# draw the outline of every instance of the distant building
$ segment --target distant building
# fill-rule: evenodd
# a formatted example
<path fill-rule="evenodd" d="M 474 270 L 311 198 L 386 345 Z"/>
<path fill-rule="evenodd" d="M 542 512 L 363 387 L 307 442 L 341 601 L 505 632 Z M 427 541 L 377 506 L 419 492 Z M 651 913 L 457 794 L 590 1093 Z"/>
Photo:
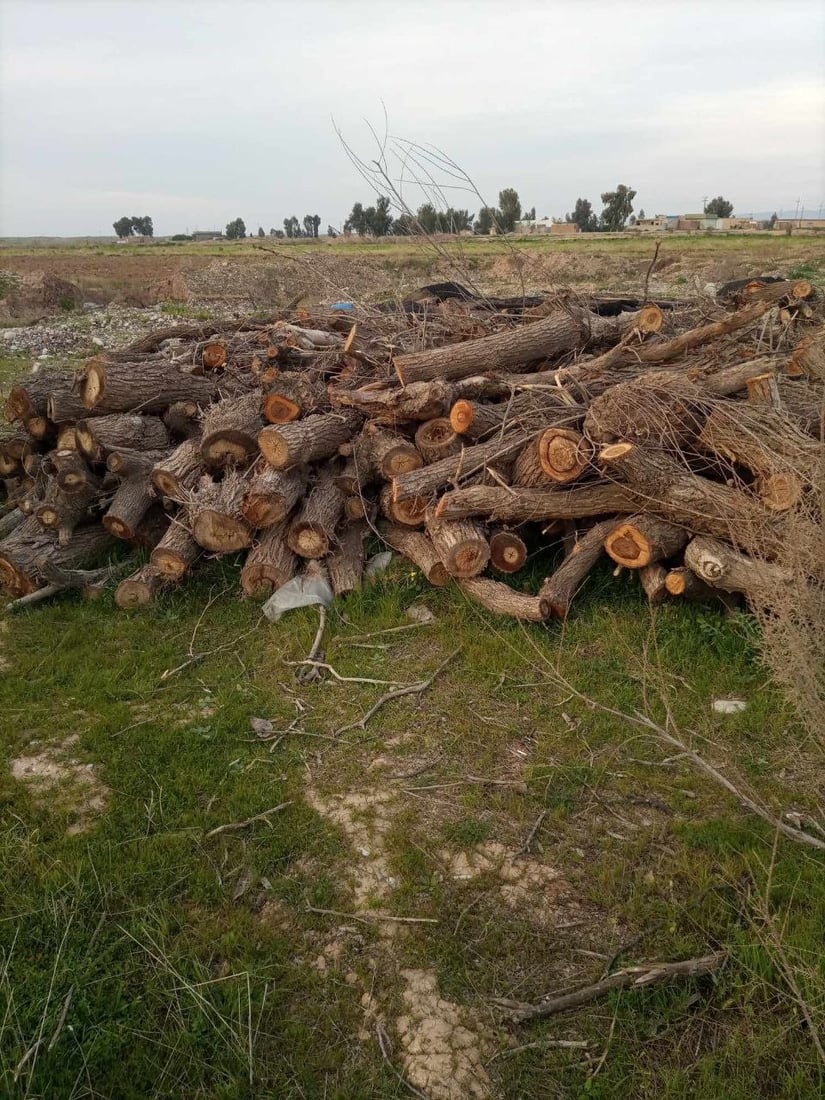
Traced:
<path fill-rule="evenodd" d="M 659 214 L 654 217 L 648 218 L 638 218 L 634 226 L 629 227 L 641 233 L 665 232 L 673 227 L 669 224 L 670 220 L 667 215 Z"/>
<path fill-rule="evenodd" d="M 192 241 L 203 241 L 223 238 L 223 234 L 221 230 L 214 230 L 212 231 L 194 231 L 192 235 Z"/>
<path fill-rule="evenodd" d="M 783 218 L 776 221 L 775 226 L 777 230 L 790 230 L 794 231 L 803 230 L 825 230 L 825 218 Z"/>
<path fill-rule="evenodd" d="M 550 218 L 521 220 L 516 224 L 516 232 L 520 234 L 537 235 L 570 236 L 580 233 L 580 227 L 575 223 L 554 221 Z"/>

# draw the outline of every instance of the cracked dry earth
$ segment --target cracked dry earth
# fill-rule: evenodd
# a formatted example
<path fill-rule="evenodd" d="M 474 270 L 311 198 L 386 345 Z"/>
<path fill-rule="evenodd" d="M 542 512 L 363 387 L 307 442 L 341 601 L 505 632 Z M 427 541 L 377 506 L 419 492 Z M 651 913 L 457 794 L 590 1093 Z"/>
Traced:
<path fill-rule="evenodd" d="M 387 1024 L 398 1040 L 394 1055 L 408 1082 L 434 1100 L 484 1100 L 493 1096 L 493 1086 L 484 1064 L 497 1048 L 497 1035 L 485 1016 L 441 996 L 435 969 L 399 969 L 396 975 L 401 994 L 401 1013 L 387 1022 L 387 1007 L 373 988 L 365 989 L 361 1001 L 367 1024 Z M 386 846 L 387 835 L 404 804 L 399 792 L 373 786 L 336 794 L 323 794 L 310 785 L 306 792 L 307 801 L 319 814 L 342 830 L 353 849 L 346 874 L 355 912 L 378 914 L 399 882 L 393 874 Z M 458 881 L 488 875 L 503 903 L 516 909 L 529 901 L 543 923 L 555 922 L 563 908 L 566 917 L 571 911 L 571 888 L 558 871 L 530 858 L 520 858 L 503 844 L 488 841 L 466 852 L 439 852 L 444 874 Z M 378 921 L 380 968 L 393 967 L 391 944 L 409 931 L 404 924 Z M 366 1025 L 361 1037 L 365 1039 L 372 1033 Z"/>
<path fill-rule="evenodd" d="M 110 792 L 95 772 L 93 764 L 80 761 L 74 756 L 72 751 L 79 740 L 79 735 L 72 735 L 62 740 L 49 743 L 35 751 L 23 754 L 11 761 L 11 773 L 13 778 L 29 787 L 37 804 L 55 804 L 68 811 L 71 819 L 67 829 L 67 835 L 77 835 L 93 828 L 96 820 L 104 811 L 108 803 Z"/>

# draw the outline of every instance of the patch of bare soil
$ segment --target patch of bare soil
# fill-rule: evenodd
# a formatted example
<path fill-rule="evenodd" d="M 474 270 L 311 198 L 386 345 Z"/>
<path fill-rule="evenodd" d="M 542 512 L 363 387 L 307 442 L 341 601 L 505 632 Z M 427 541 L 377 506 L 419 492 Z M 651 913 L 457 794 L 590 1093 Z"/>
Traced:
<path fill-rule="evenodd" d="M 37 804 L 49 804 L 69 811 L 73 819 L 67 829 L 67 836 L 89 831 L 94 826 L 96 818 L 105 811 L 111 793 L 95 772 L 93 764 L 82 762 L 72 755 L 72 749 L 79 739 L 76 734 L 61 741 L 48 744 L 39 751 L 19 756 L 11 762 L 11 774 L 15 779 L 28 785 Z"/>

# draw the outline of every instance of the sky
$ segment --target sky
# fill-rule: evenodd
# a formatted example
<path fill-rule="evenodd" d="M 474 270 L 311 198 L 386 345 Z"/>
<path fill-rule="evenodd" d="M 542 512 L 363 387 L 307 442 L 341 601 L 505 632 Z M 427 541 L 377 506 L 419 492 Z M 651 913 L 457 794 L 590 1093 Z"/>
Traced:
<path fill-rule="evenodd" d="M 599 194 L 623 182 L 637 190 L 636 206 L 649 214 L 695 212 L 705 196 L 725 195 L 740 215 L 773 211 L 825 213 L 825 3 L 821 0 L 728 0 L 643 3 L 474 0 L 267 0 L 0 0 L 0 236 L 112 234 L 111 223 L 123 214 L 152 215 L 157 235 L 220 227 L 239 215 L 249 229 L 280 227 L 285 216 L 318 213 L 323 227 L 341 224 L 355 201 L 372 202 L 377 189 L 362 178 L 342 144 L 367 163 L 385 151 L 387 172 L 412 208 L 426 197 L 409 178 L 422 175 L 422 158 L 396 159 L 397 139 L 441 150 L 473 181 L 474 191 L 443 165 L 432 173 L 445 199 L 472 212 L 510 185 L 539 216 L 563 216 L 581 195 L 600 207 Z"/>

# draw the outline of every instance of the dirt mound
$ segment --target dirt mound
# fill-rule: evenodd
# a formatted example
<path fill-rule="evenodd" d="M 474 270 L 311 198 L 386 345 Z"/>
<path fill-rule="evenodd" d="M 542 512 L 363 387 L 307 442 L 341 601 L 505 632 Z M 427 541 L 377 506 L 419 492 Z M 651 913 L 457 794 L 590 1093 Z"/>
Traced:
<path fill-rule="evenodd" d="M 80 307 L 84 299 L 83 292 L 76 284 L 41 271 L 21 276 L 3 272 L 0 278 L 9 288 L 0 304 L 0 317 L 7 319 L 18 319 L 29 322 L 50 316 L 62 310 L 69 311 Z"/>

